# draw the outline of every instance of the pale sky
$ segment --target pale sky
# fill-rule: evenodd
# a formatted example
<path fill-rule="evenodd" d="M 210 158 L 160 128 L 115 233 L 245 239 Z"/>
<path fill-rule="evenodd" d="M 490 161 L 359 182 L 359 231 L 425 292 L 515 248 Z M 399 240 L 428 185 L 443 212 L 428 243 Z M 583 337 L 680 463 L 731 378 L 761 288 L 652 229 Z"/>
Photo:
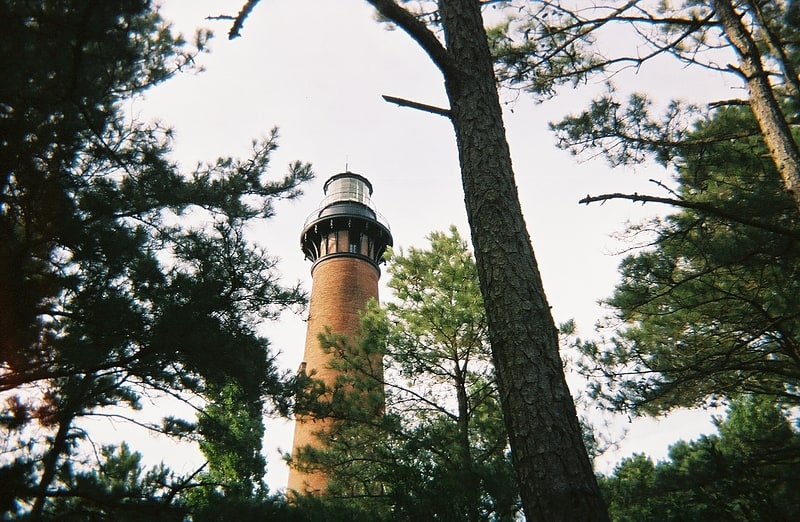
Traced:
<path fill-rule="evenodd" d="M 299 280 L 310 290 L 310 267 L 298 247 L 302 224 L 323 197 L 322 185 L 328 177 L 348 169 L 369 178 L 374 187 L 373 202 L 390 223 L 396 248 L 427 247 L 425 235 L 455 224 L 464 237 L 468 235 L 454 134 L 446 118 L 385 103 L 380 96 L 386 94 L 446 108 L 447 104 L 441 76 L 420 48 L 403 31 L 389 31 L 374 19 L 370 5 L 360 0 L 263 0 L 250 15 L 238 40 L 227 41 L 228 22 L 203 20 L 207 15 L 236 14 L 245 0 L 162 0 L 162 15 L 189 37 L 199 25 L 215 30 L 211 53 L 198 58 L 207 71 L 170 80 L 130 106 L 132 114 L 144 120 L 158 118 L 176 130 L 175 156 L 187 171 L 198 161 L 212 161 L 218 156 L 247 156 L 251 139 L 263 136 L 275 125 L 281 129 L 280 149 L 273 155 L 270 176 L 284 176 L 288 164 L 296 160 L 312 163 L 316 177 L 299 200 L 277 205 L 277 216 L 254 229 L 254 238 L 282 261 L 278 264 L 287 284 Z M 624 229 L 624 224 L 666 209 L 620 202 L 583 206 L 576 204 L 584 195 L 611 192 L 658 193 L 648 177 L 668 182 L 671 174 L 658 166 L 610 169 L 602 159 L 583 162 L 555 148 L 553 135 L 547 130 L 547 123 L 586 107 L 591 95 L 604 89 L 600 82 L 577 90 L 565 89 L 556 99 L 537 106 L 528 97 L 506 94 L 506 124 L 522 206 L 556 323 L 575 318 L 582 338 L 593 337 L 593 325 L 605 315 L 596 302 L 612 293 L 623 246 L 610 236 Z M 713 431 L 706 414 L 688 413 L 661 422 L 617 420 L 614 431 L 630 430 L 619 448 L 598 460 L 598 470 L 609 472 L 617 461 L 637 450 L 662 459 L 669 444 Z M 666 97 L 698 98 L 733 97 L 723 79 L 711 75 L 698 83 L 696 72 L 664 63 L 644 66 L 637 74 L 623 74 L 613 80 L 623 90 L 659 91 Z M 302 357 L 305 334 L 303 317 L 285 314 L 279 323 L 264 324 L 263 332 L 281 353 L 280 366 L 295 370 Z M 291 427 L 287 422 L 269 421 L 264 446 L 268 461 L 268 483 L 273 491 L 285 488 L 287 471 L 276 450 L 291 447 Z M 165 461 L 179 468 L 197 453 L 171 450 Z M 382 300 L 391 296 L 383 289 Z"/>

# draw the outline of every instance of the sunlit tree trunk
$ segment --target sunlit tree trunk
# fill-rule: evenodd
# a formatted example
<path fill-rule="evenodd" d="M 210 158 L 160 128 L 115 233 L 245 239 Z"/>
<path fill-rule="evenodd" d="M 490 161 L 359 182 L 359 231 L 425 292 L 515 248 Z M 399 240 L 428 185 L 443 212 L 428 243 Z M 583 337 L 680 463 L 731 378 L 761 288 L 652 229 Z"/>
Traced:
<path fill-rule="evenodd" d="M 739 72 L 744 79 L 750 94 L 749 103 L 761 130 L 770 154 L 783 180 L 785 188 L 793 197 L 796 206 L 800 211 L 800 150 L 794 140 L 789 126 L 776 98 L 766 70 L 763 68 L 761 53 L 752 36 L 745 27 L 740 17 L 729 0 L 714 0 L 713 6 L 729 40 L 739 56 Z"/>

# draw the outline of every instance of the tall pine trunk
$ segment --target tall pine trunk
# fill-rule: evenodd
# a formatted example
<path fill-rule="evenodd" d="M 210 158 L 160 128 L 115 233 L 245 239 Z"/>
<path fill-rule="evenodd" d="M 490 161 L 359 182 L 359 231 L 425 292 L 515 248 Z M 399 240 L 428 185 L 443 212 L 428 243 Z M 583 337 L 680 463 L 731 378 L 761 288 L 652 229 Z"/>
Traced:
<path fill-rule="evenodd" d="M 744 26 L 739 14 L 735 10 L 733 2 L 726 0 L 715 0 L 713 6 L 727 37 L 739 56 L 739 72 L 746 84 L 750 95 L 749 103 L 754 116 L 758 123 L 771 157 L 784 182 L 784 187 L 793 197 L 796 207 L 800 212 L 800 149 L 794 140 L 791 129 L 776 97 L 769 76 L 762 63 L 762 55 L 752 35 Z"/>
<path fill-rule="evenodd" d="M 574 404 L 564 376 L 558 345 L 558 334 L 544 293 L 540 275 L 519 202 L 488 43 L 478 0 L 441 0 L 440 11 L 451 66 L 443 70 L 459 155 L 465 199 L 482 291 L 486 307 L 490 338 L 500 394 L 527 520 L 607 520 L 607 515 L 585 447 Z"/>

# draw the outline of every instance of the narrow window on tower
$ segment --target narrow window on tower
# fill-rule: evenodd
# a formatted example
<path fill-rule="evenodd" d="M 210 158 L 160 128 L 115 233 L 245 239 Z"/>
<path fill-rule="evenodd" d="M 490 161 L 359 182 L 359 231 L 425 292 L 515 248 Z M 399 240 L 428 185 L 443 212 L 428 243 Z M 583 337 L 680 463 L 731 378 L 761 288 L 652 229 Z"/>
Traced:
<path fill-rule="evenodd" d="M 348 230 L 342 230 L 338 232 L 337 248 L 336 252 L 346 252 L 349 250 L 348 239 Z"/>
<path fill-rule="evenodd" d="M 349 236 L 349 244 L 348 249 L 349 253 L 359 253 L 359 236 L 360 234 L 352 230 L 351 229 Z"/>
<path fill-rule="evenodd" d="M 336 253 L 336 233 L 332 232 L 327 235 L 326 240 L 327 246 L 325 249 L 327 254 Z"/>
<path fill-rule="evenodd" d="M 368 256 L 369 254 L 369 237 L 365 234 L 360 234 L 360 251 L 359 251 L 361 255 Z"/>

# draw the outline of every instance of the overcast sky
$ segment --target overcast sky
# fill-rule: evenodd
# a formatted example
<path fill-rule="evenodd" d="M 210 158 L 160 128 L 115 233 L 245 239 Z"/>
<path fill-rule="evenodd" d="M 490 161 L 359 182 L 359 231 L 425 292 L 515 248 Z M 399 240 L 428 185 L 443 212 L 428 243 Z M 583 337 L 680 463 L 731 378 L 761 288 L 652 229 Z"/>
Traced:
<path fill-rule="evenodd" d="M 441 76 L 419 47 L 401 31 L 391 31 L 375 21 L 370 5 L 360 0 L 263 0 L 250 15 L 238 40 L 226 40 L 229 22 L 204 20 L 209 15 L 236 14 L 245 0 L 162 0 L 162 15 L 189 38 L 197 26 L 213 28 L 212 52 L 199 58 L 206 72 L 174 78 L 130 106 L 132 114 L 142 119 L 159 119 L 176 130 L 175 157 L 188 171 L 197 161 L 211 161 L 222 155 L 246 156 L 252 139 L 262 137 L 275 125 L 281 129 L 280 149 L 273 155 L 270 176 L 284 176 L 288 164 L 296 160 L 312 163 L 317 177 L 298 201 L 278 204 L 276 217 L 254 230 L 254 238 L 281 260 L 279 267 L 287 283 L 299 280 L 310 290 L 310 266 L 299 249 L 299 236 L 304 221 L 322 199 L 322 183 L 332 175 L 348 169 L 369 178 L 374 187 L 373 202 L 390 223 L 396 247 L 427 247 L 426 235 L 456 225 L 464 237 L 469 237 L 452 125 L 444 117 L 387 104 L 380 96 L 387 94 L 445 108 L 447 104 Z M 669 181 L 670 174 L 659 166 L 611 169 L 601 160 L 581 161 L 556 148 L 547 123 L 585 107 L 591 96 L 605 89 L 599 82 L 577 90 L 566 89 L 554 100 L 538 105 L 525 96 L 505 94 L 506 124 L 523 209 L 556 323 L 575 318 L 582 337 L 592 337 L 594 324 L 605 315 L 596 302 L 612 293 L 623 246 L 611 237 L 630 222 L 665 209 L 617 202 L 582 207 L 576 202 L 587 194 L 614 192 L 657 193 L 649 178 Z M 621 457 L 640 450 L 662 459 L 668 444 L 712 430 L 706 415 L 682 414 L 664 422 L 620 420 L 614 430 L 630 429 L 619 450 L 610 452 L 597 463 L 600 469 L 608 472 Z M 660 91 L 664 97 L 703 98 L 728 89 L 721 78 L 709 77 L 698 83 L 696 73 L 663 63 L 615 78 L 620 90 Z M 301 359 L 305 335 L 304 317 L 285 314 L 279 323 L 263 326 L 285 369 L 296 369 Z M 284 489 L 287 473 L 276 448 L 290 449 L 291 429 L 287 422 L 270 422 L 265 442 L 271 490 Z"/>

